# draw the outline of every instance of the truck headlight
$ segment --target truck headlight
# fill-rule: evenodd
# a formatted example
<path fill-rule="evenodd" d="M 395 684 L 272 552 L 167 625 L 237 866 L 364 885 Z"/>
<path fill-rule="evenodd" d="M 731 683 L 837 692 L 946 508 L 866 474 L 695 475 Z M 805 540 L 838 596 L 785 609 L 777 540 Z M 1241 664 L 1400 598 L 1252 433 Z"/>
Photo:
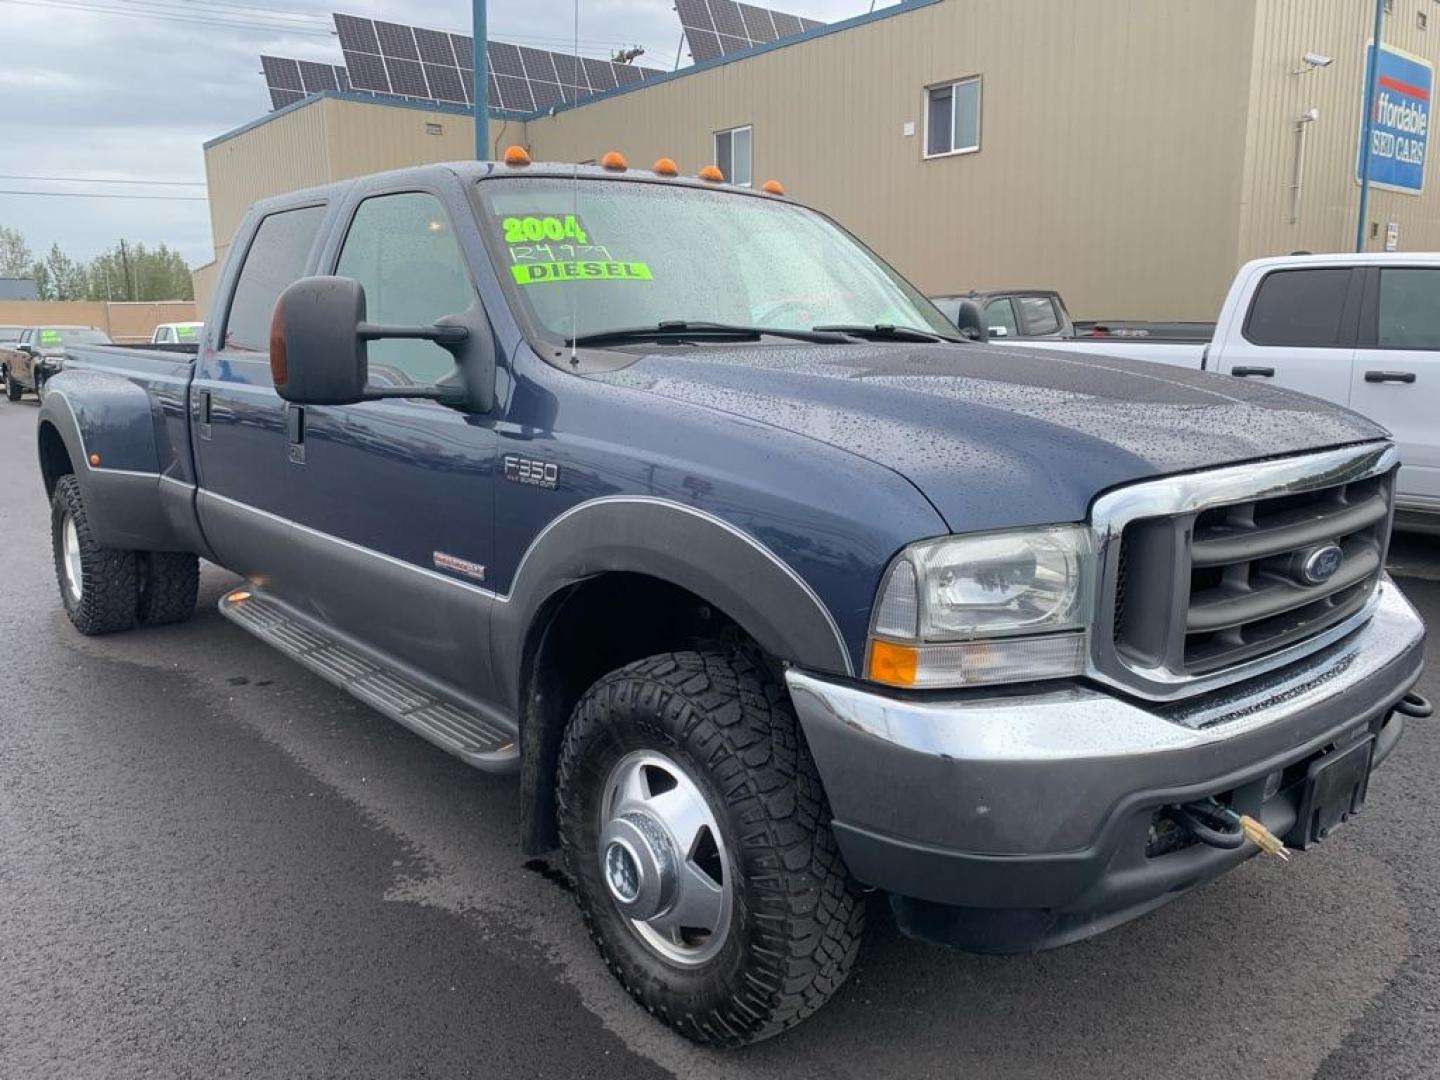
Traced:
<path fill-rule="evenodd" d="M 891 563 L 879 593 L 867 655 L 867 674 L 873 680 L 906 687 L 951 687 L 1069 676 L 1083 671 L 1094 574 L 1094 546 L 1091 531 L 1082 525 L 1060 525 L 941 538 L 912 545 Z"/>

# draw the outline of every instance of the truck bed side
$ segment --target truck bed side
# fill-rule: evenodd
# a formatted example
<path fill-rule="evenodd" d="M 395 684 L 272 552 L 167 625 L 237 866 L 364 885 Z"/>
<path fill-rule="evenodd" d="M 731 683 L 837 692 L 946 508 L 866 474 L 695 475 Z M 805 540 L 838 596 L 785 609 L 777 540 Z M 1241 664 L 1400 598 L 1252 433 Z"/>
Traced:
<path fill-rule="evenodd" d="M 48 495 L 62 476 L 72 472 L 79 478 L 97 537 L 107 546 L 153 550 L 183 550 L 208 555 L 195 512 L 195 472 L 189 420 L 189 391 L 194 369 L 194 353 L 110 346 L 82 346 L 67 350 L 63 370 L 48 381 L 38 428 L 40 461 Z"/>

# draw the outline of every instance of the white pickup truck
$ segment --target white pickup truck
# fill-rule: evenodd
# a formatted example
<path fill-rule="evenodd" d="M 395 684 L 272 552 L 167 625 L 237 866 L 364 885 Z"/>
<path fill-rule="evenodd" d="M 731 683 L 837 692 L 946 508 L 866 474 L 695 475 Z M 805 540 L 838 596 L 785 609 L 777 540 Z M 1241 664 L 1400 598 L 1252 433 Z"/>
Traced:
<path fill-rule="evenodd" d="M 1400 448 L 1403 463 L 1398 484 L 1399 520 L 1413 527 L 1440 530 L 1440 253 L 1351 253 L 1278 257 L 1255 260 L 1244 265 L 1234 279 L 1209 344 L 1078 338 L 1045 340 L 1043 348 L 1133 358 L 1264 380 L 1347 406 L 1391 430 Z M 1033 348 L 1035 343 L 996 337 L 991 344 Z"/>

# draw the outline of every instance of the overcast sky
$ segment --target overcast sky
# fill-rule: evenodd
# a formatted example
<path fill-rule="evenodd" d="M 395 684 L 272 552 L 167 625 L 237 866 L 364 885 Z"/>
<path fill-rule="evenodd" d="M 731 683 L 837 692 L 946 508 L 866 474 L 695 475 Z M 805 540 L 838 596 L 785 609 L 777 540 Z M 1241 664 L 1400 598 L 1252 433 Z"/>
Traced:
<path fill-rule="evenodd" d="M 257 57 L 266 53 L 344 63 L 329 16 L 336 9 L 423 26 L 468 32 L 471 4 L 463 0 L 52 0 L 0 0 L 5 59 L 0 65 L 0 147 L 4 148 L 0 196 L 0 224 L 20 229 L 38 258 L 56 241 L 72 258 L 89 259 L 121 238 L 176 247 L 193 267 L 212 259 L 204 186 L 102 185 L 15 177 L 204 181 L 202 143 L 265 114 L 270 105 Z M 612 49 L 638 43 L 647 49 L 640 63 L 669 69 L 675 61 L 681 30 L 670 0 L 579 0 L 581 53 L 603 57 Z M 573 36 L 575 0 L 489 0 L 491 37 L 563 51 Z M 865 12 L 870 0 L 786 0 L 772 6 L 827 22 Z M 34 197 L 8 191 L 107 192 L 142 198 Z"/>

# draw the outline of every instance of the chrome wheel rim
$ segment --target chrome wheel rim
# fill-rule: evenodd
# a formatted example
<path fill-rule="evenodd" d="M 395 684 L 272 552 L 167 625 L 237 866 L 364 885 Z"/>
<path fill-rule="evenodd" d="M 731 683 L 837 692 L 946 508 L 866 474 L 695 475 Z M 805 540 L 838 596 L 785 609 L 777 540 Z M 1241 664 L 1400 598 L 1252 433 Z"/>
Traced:
<path fill-rule="evenodd" d="M 77 530 L 73 516 L 66 514 L 62 528 L 63 568 L 66 588 L 73 600 L 77 602 L 81 599 L 83 588 L 83 577 L 80 544 Z"/>
<path fill-rule="evenodd" d="M 717 955 L 727 939 L 733 904 L 733 880 L 721 831 L 706 798 L 685 770 L 666 755 L 652 751 L 637 751 L 624 756 L 612 769 L 603 788 L 597 856 L 602 879 L 610 899 L 643 943 L 664 959 L 679 966 L 694 967 Z"/>

